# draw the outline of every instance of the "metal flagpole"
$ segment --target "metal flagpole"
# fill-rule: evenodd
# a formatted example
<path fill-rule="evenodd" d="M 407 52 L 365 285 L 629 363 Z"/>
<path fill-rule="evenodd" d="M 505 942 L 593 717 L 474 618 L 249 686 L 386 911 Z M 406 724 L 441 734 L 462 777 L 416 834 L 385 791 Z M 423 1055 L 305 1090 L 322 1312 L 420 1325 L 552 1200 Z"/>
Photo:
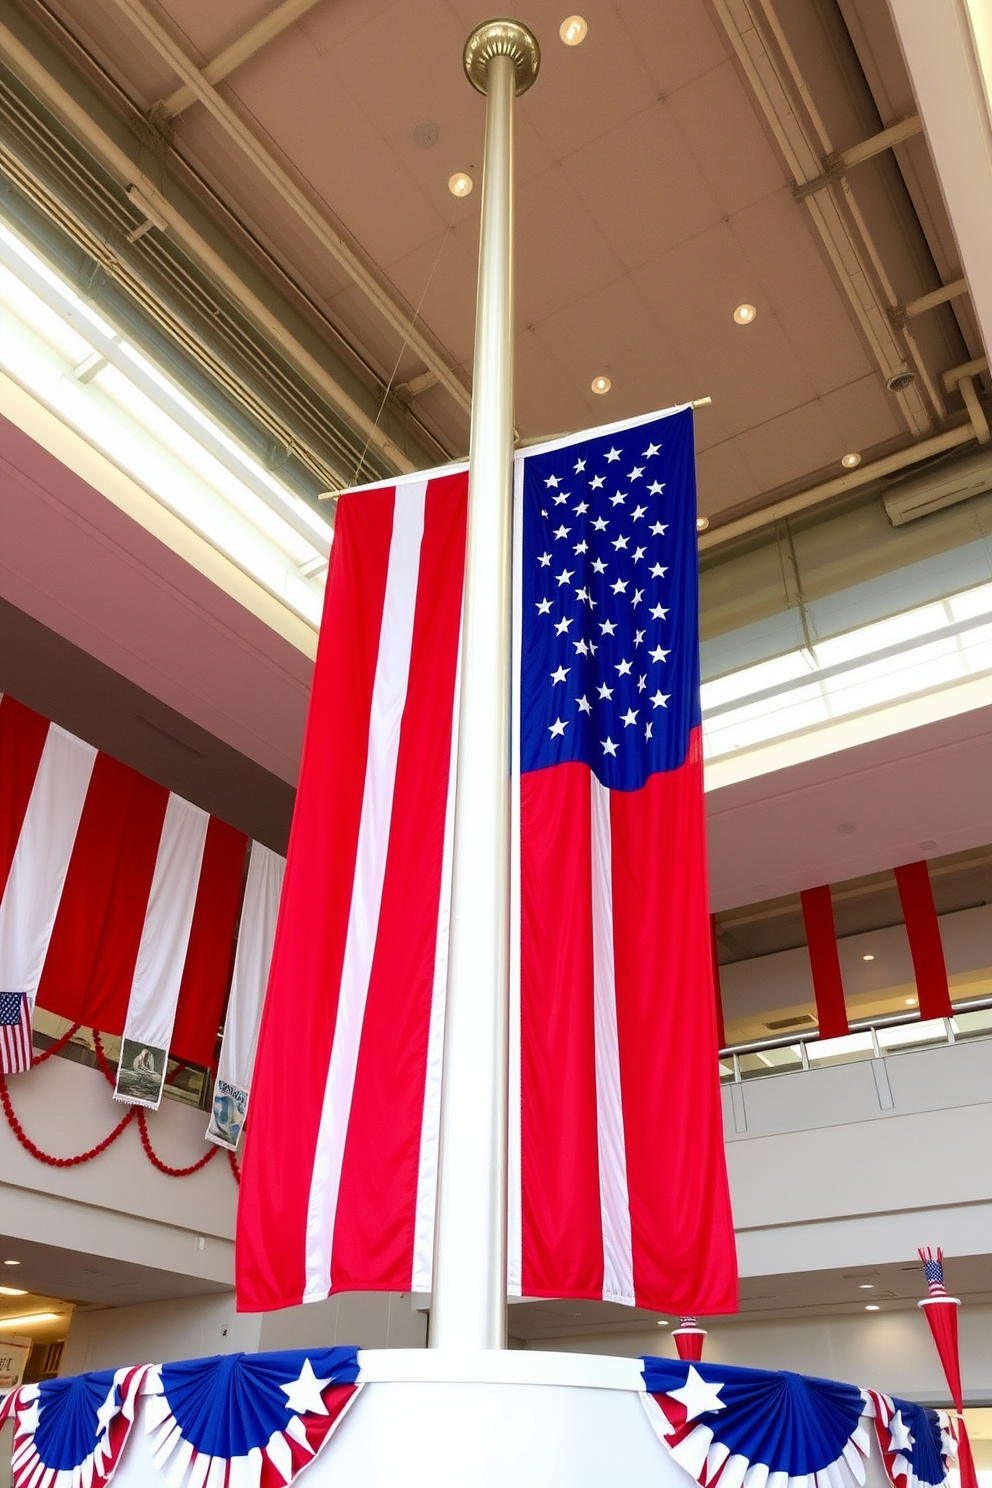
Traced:
<path fill-rule="evenodd" d="M 469 476 L 469 496 L 452 879 L 452 900 L 442 1081 L 438 1184 L 430 1336 L 431 1348 L 471 1350 L 505 1348 L 509 897 L 509 797 L 511 530 L 513 427 L 513 110 L 515 96 L 531 87 L 541 58 L 536 40 L 525 27 L 511 20 L 490 20 L 476 29 L 465 44 L 464 67 L 471 83 L 487 97 Z"/>

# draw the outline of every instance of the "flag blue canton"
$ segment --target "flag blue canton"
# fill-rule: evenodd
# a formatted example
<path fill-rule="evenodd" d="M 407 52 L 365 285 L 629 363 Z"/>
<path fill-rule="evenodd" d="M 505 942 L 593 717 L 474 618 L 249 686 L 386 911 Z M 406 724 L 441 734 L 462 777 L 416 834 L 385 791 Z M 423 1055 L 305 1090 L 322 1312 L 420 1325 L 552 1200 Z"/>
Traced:
<path fill-rule="evenodd" d="M 0 1026 L 7 1027 L 14 1027 L 20 1023 L 22 1012 L 22 1000 L 25 994 L 17 992 L 0 992 Z"/>
<path fill-rule="evenodd" d="M 687 408 L 602 435 L 573 441 L 525 457 L 523 464 L 521 618 L 521 771 L 535 770 L 566 762 L 583 762 L 608 789 L 637 790 L 653 772 L 678 768 L 686 758 L 691 730 L 700 723 L 696 510 L 691 409 Z"/>
<path fill-rule="evenodd" d="M 948 1465 L 944 1457 L 940 1421 L 936 1411 L 898 1398 L 892 1398 L 893 1418 L 890 1422 L 891 1449 L 903 1458 L 908 1468 L 910 1480 L 915 1484 L 935 1488 L 945 1482 Z"/>

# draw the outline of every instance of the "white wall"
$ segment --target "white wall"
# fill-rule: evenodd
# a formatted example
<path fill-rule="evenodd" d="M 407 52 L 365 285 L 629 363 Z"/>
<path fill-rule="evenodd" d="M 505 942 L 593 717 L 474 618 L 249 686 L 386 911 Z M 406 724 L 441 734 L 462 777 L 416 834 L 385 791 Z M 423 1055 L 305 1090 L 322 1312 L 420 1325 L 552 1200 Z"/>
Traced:
<path fill-rule="evenodd" d="M 782 1369 L 846 1381 L 926 1403 L 949 1404 L 947 1387 L 927 1324 L 915 1309 L 878 1314 L 871 1318 L 845 1317 L 826 1320 L 793 1320 L 770 1323 L 708 1322 L 703 1356 L 709 1361 L 761 1368 Z M 966 1403 L 992 1404 L 992 1307 L 975 1307 L 960 1309 L 961 1362 Z M 656 1328 L 604 1335 L 530 1341 L 527 1348 L 621 1355 L 655 1354 L 674 1357 L 675 1349 L 667 1330 Z"/>
<path fill-rule="evenodd" d="M 425 1346 L 426 1318 L 414 1310 L 410 1295 L 366 1293 L 345 1294 L 323 1302 L 266 1314 L 237 1314 L 232 1292 L 198 1297 L 73 1313 L 60 1371 L 64 1375 L 145 1362 L 161 1362 L 240 1351 L 264 1351 L 340 1344 L 372 1348 Z"/>

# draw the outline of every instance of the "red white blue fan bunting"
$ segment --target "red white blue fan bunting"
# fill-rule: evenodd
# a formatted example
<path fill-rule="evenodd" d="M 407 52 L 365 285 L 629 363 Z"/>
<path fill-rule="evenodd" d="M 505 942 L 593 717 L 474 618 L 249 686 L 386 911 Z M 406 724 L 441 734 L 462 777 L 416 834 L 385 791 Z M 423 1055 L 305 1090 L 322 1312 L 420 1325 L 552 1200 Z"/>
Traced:
<path fill-rule="evenodd" d="M 850 1385 L 797 1375 L 678 1360 L 646 1358 L 642 1361 L 646 1393 L 642 1398 L 654 1428 L 680 1465 L 705 1488 L 845 1488 L 864 1483 L 869 1439 L 859 1420 L 867 1405 L 862 1391 Z"/>
<path fill-rule="evenodd" d="M 110 1481 L 121 1459 L 134 1420 L 136 1403 L 148 1365 L 23 1385 L 9 1394 L 0 1405 L 0 1422 L 13 1415 L 12 1488 L 102 1488 Z"/>
<path fill-rule="evenodd" d="M 957 1446 L 947 1414 L 874 1391 L 868 1391 L 875 1410 L 876 1434 L 888 1477 L 895 1488 L 936 1488 L 943 1483 L 957 1454 Z"/>
<path fill-rule="evenodd" d="M 168 1472 L 171 1488 L 201 1488 L 205 1485 L 235 1485 L 239 1488 L 284 1488 L 314 1459 L 338 1425 L 360 1390 L 356 1349 L 344 1347 L 255 1354 L 238 1353 L 153 1367 L 146 1384 L 145 1427 L 156 1467 Z"/>

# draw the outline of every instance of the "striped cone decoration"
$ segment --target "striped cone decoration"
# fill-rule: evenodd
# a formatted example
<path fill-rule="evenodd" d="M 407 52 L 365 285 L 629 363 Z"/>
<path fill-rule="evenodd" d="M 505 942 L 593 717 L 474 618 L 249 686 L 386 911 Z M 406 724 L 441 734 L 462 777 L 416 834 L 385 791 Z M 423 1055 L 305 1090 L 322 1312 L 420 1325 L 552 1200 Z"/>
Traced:
<path fill-rule="evenodd" d="M 917 1304 L 925 1313 L 942 1365 L 955 1407 L 958 1442 L 958 1463 L 962 1488 L 978 1488 L 977 1474 L 963 1417 L 963 1401 L 959 1357 L 957 1308 L 961 1305 L 959 1299 L 949 1296 L 944 1283 L 942 1250 L 938 1248 L 935 1256 L 931 1248 L 919 1249 L 919 1256 L 924 1265 L 929 1295 Z"/>

